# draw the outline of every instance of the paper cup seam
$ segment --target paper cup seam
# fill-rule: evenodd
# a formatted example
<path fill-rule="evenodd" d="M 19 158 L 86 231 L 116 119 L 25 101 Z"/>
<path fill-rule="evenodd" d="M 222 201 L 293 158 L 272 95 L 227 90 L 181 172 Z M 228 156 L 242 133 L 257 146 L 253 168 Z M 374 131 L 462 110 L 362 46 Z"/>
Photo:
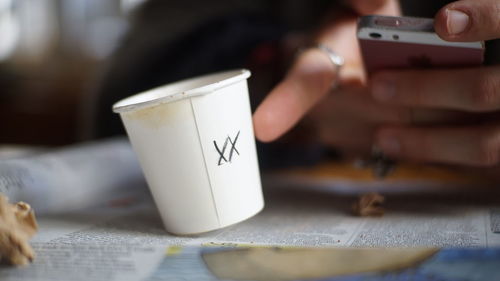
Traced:
<path fill-rule="evenodd" d="M 201 151 L 205 170 L 209 185 L 210 189 L 211 199 L 212 197 L 212 203 L 214 207 L 218 225 L 219 229 L 221 226 L 221 224 L 217 206 L 214 195 L 213 188 L 210 176 L 206 159 L 205 154 L 202 143 L 196 115 L 196 113 L 193 105 L 192 98 L 189 98 L 189 100 L 196 129 L 197 132 L 198 142 L 200 146 Z"/>

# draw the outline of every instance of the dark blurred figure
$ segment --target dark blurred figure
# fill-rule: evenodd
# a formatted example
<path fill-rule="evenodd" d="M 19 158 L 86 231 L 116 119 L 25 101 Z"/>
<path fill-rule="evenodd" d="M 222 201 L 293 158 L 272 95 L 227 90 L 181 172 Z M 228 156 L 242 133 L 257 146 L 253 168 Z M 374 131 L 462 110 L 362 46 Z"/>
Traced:
<path fill-rule="evenodd" d="M 281 43 L 285 35 L 313 28 L 320 21 L 325 10 L 329 10 L 332 1 L 317 1 L 312 5 L 306 1 L 269 1 L 263 0 L 229 1 L 224 0 L 206 1 L 185 0 L 181 1 L 172 1 L 150 0 L 137 10 L 131 21 L 131 28 L 113 57 L 103 77 L 97 96 L 97 108 L 95 123 L 95 137 L 103 137 L 124 133 L 118 116 L 111 112 L 112 104 L 122 98 L 174 81 L 212 72 L 245 67 L 250 68 L 256 76 L 256 68 L 265 69 L 268 75 L 278 71 L 276 61 L 280 59 Z M 251 89 L 252 95 L 257 94 Z"/>

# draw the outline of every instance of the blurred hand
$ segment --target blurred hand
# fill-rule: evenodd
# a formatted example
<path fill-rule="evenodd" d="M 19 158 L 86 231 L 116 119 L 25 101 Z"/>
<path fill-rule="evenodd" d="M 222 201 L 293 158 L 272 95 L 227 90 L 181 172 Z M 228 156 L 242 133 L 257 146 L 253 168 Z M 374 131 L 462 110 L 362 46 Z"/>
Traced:
<path fill-rule="evenodd" d="M 465 114 L 448 110 L 416 109 L 404 106 L 385 105 L 374 100 L 365 82 L 364 71 L 356 37 L 356 27 L 357 17 L 362 14 L 376 14 L 399 15 L 398 3 L 394 1 L 350 0 L 351 4 L 355 12 L 345 13 L 319 30 L 313 41 L 327 45 L 346 60 L 340 74 L 340 88 L 331 93 L 331 85 L 336 76 L 335 69 L 328 57 L 322 51 L 311 49 L 301 54 L 283 81 L 276 86 L 257 109 L 254 115 L 254 121 L 256 137 L 262 141 L 273 141 L 288 131 L 307 113 L 308 125 L 315 127 L 319 141 L 341 150 L 345 154 L 367 154 L 375 142 L 374 133 L 381 124 L 393 124 L 410 125 L 434 123 L 447 123 L 469 117 Z"/>
<path fill-rule="evenodd" d="M 500 179 L 500 90 L 500 66 L 458 69 L 387 71 L 375 74 L 368 88 L 366 84 L 355 33 L 356 17 L 366 13 L 393 15 L 398 15 L 398 4 L 394 1 L 372 1 L 354 0 L 350 2 L 357 13 L 347 14 L 328 25 L 319 32 L 316 41 L 325 44 L 345 58 L 346 62 L 340 74 L 340 88 L 329 95 L 332 80 L 336 77 L 335 69 L 324 53 L 314 50 L 305 51 L 296 61 L 284 80 L 274 88 L 254 114 L 256 137 L 262 141 L 272 141 L 284 134 L 310 111 L 308 115 L 315 127 L 321 141 L 348 152 L 367 153 L 374 143 L 381 147 L 385 153 L 395 158 L 479 167 L 492 167 L 485 170 Z M 500 2 L 496 0 L 462 0 L 443 7 L 435 17 L 435 30 L 445 41 L 476 41 L 500 38 Z"/>
<path fill-rule="evenodd" d="M 257 109 L 254 115 L 255 136 L 262 141 L 273 141 L 293 127 L 307 112 L 330 92 L 332 83 L 337 75 L 336 70 L 327 56 L 322 51 L 311 49 L 304 52 L 299 56 L 283 81 L 276 86 Z M 380 14 L 395 15 L 399 13 L 399 8 L 396 0 L 350 0 L 354 12 L 347 12 L 328 23 L 317 32 L 312 41 L 326 45 L 345 58 L 345 64 L 340 74 L 340 83 L 343 87 L 347 85 L 362 85 L 364 81 L 362 65 L 356 37 L 356 21 L 358 16 L 362 14 Z M 347 101 L 346 107 L 355 107 L 359 105 L 356 99 Z M 345 120 L 330 118 L 334 122 L 344 122 Z M 316 114 L 314 119 L 322 117 Z M 334 132 L 336 136 L 343 132 Z M 365 119 L 371 119 L 371 115 Z M 365 94 L 365 98 L 370 96 Z"/>
<path fill-rule="evenodd" d="M 418 109 L 451 110 L 462 112 L 482 121 L 464 123 L 452 126 L 441 126 L 387 125 L 376 131 L 376 142 L 385 153 L 394 157 L 421 161 L 484 167 L 498 167 L 500 163 L 500 66 L 444 70 L 426 70 L 386 71 L 374 75 L 371 90 L 372 97 L 386 106 L 400 106 Z M 441 38 L 451 41 L 476 41 L 500 38 L 500 2 L 496 0 L 462 0 L 447 5 L 438 12 L 435 19 L 435 29 Z M 496 168 L 496 176 L 500 174 L 500 169 Z"/>

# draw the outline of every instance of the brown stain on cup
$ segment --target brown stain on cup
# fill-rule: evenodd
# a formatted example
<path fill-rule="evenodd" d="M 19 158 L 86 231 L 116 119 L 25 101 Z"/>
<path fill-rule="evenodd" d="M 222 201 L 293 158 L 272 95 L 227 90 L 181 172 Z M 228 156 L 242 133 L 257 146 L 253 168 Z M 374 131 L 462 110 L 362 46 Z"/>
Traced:
<path fill-rule="evenodd" d="M 124 117 L 131 121 L 140 122 L 146 126 L 152 128 L 158 128 L 172 124 L 186 115 L 180 111 L 185 111 L 187 106 L 191 110 L 189 102 L 191 102 L 187 99 L 181 100 L 169 103 L 163 103 L 140 109 L 124 113 L 122 113 Z"/>

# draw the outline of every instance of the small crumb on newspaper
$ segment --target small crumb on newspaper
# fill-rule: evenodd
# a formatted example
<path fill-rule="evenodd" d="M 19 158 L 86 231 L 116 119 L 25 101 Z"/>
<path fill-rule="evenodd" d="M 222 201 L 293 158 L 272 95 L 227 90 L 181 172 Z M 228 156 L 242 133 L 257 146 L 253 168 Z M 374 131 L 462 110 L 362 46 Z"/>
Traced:
<path fill-rule="evenodd" d="M 382 205 L 385 200 L 383 196 L 377 193 L 367 193 L 360 196 L 359 200 L 353 206 L 353 210 L 356 215 L 361 216 L 368 216 L 379 217 L 384 215 L 384 209 Z"/>
<path fill-rule="evenodd" d="M 15 204 L 11 204 L 8 202 L 8 198 L 0 193 L 0 263 L 5 263 L 13 265 L 25 265 L 32 261 L 34 258 L 35 253 L 28 241 L 34 235 L 38 229 L 33 209 L 27 204 L 23 202 L 19 202 Z"/>

